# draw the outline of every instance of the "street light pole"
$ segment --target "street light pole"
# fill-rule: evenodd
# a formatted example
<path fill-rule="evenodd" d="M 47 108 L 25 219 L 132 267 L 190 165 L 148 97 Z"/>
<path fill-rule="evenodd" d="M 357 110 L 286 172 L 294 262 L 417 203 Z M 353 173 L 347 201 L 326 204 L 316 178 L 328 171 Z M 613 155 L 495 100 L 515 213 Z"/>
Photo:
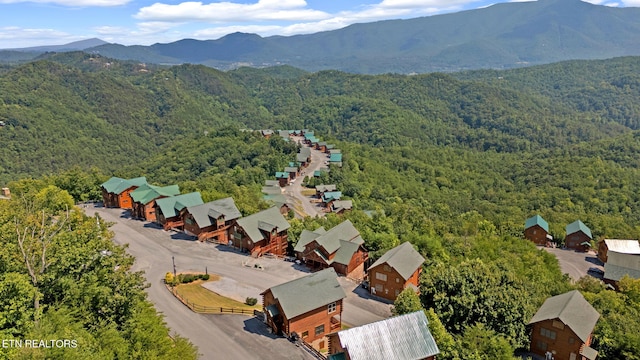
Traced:
<path fill-rule="evenodd" d="M 176 257 L 172 256 L 173 269 L 174 279 L 176 275 L 176 271 L 175 258 Z"/>

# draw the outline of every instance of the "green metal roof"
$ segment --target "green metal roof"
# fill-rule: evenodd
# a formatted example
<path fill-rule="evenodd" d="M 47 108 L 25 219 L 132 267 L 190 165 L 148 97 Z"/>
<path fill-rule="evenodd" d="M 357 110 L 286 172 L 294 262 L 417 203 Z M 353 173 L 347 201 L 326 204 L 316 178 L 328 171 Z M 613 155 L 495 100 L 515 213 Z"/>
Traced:
<path fill-rule="evenodd" d="M 329 160 L 331 162 L 341 162 L 342 160 L 342 154 L 340 153 L 334 153 L 336 154 L 331 154 Z"/>
<path fill-rule="evenodd" d="M 529 324 L 533 324 L 541 321 L 558 319 L 572 330 L 583 342 L 587 342 L 600 316 L 600 314 L 589 304 L 578 290 L 574 290 L 569 292 L 546 299 L 544 303 L 532 318 Z"/>
<path fill-rule="evenodd" d="M 368 269 L 372 269 L 385 263 L 396 270 L 402 277 L 405 280 L 409 279 L 416 270 L 421 267 L 425 260 L 414 248 L 411 243 L 405 242 L 388 251 L 382 256 L 372 265 Z"/>
<path fill-rule="evenodd" d="M 548 233 L 549 231 L 549 226 L 547 222 L 539 215 L 535 215 L 525 221 L 525 230 L 531 227 L 538 225 Z"/>
<path fill-rule="evenodd" d="M 223 216 L 225 221 L 236 219 L 242 216 L 240 212 L 237 208 L 232 197 L 225 198 L 198 205 L 187 207 L 187 211 L 192 214 L 199 228 L 204 228 L 213 224 L 219 217 Z"/>
<path fill-rule="evenodd" d="M 331 303 L 344 299 L 346 295 L 338 281 L 336 271 L 332 268 L 328 268 L 311 274 L 270 288 L 274 297 L 279 303 L 287 319 L 292 319 L 298 316 L 319 308 L 324 307 Z"/>
<path fill-rule="evenodd" d="M 576 221 L 566 226 L 566 234 L 567 236 L 571 234 L 573 234 L 579 231 L 581 231 L 591 239 L 592 239 L 592 235 L 591 231 L 582 221 L 578 220 L 576 220 Z"/>
<path fill-rule="evenodd" d="M 291 226 L 283 215 L 282 215 L 277 207 L 272 207 L 262 211 L 237 220 L 237 223 L 244 231 L 254 243 L 264 239 L 261 229 L 269 231 L 276 228 L 278 232 L 286 230 Z"/>
<path fill-rule="evenodd" d="M 323 194 L 322 198 L 323 202 L 328 202 L 332 200 L 337 200 L 341 199 L 341 195 L 342 195 L 341 191 L 325 191 Z"/>
<path fill-rule="evenodd" d="M 185 194 L 158 199 L 156 202 L 165 218 L 169 218 L 177 216 L 182 209 L 189 206 L 193 206 L 203 204 L 203 201 L 199 192 L 193 192 L 191 193 Z"/>
<path fill-rule="evenodd" d="M 132 187 L 138 187 L 147 183 L 146 177 L 141 177 L 129 179 L 124 179 L 116 177 L 113 177 L 101 185 L 108 193 L 112 193 L 119 194 L 128 189 Z"/>
<path fill-rule="evenodd" d="M 313 231 L 307 230 L 303 230 L 295 247 L 294 248 L 294 252 L 302 252 L 305 250 L 305 246 L 321 235 L 327 232 L 324 228 L 325 227 L 321 227 Z"/>
<path fill-rule="evenodd" d="M 287 172 L 276 172 L 275 177 L 279 179 L 282 178 L 289 178 L 289 173 Z"/>
<path fill-rule="evenodd" d="M 146 184 L 139 187 L 130 194 L 134 202 L 138 202 L 145 205 L 156 199 L 162 197 L 180 195 L 179 185 L 173 185 L 162 187 L 160 187 Z"/>

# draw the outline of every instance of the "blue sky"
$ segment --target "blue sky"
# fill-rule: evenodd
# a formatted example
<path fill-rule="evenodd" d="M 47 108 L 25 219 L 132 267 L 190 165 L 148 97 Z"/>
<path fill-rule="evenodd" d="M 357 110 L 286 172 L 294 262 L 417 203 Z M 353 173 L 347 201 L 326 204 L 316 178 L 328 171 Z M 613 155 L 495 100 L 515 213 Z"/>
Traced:
<path fill-rule="evenodd" d="M 233 32 L 255 33 L 263 36 L 304 34 L 341 28 L 351 24 L 389 19 L 408 18 L 433 15 L 483 7 L 502 1 L 454 0 L 227 0 L 44 0 L 0 0 L 0 49 L 63 44 L 79 40 L 96 37 L 109 42 L 127 45 L 146 45 L 170 42 L 185 38 L 202 39 L 216 39 Z M 610 6 L 640 6 L 640 0 L 587 0 L 592 3 Z"/>

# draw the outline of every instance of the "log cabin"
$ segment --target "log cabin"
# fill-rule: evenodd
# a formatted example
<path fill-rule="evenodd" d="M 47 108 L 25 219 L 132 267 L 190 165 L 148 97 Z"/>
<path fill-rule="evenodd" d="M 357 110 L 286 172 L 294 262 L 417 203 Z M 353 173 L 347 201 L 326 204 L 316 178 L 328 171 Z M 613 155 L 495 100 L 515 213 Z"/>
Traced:
<path fill-rule="evenodd" d="M 423 264 L 425 260 L 414 248 L 410 242 L 405 242 L 400 245 L 388 251 L 369 267 L 368 272 L 369 287 L 371 294 L 384 298 L 394 302 L 398 295 L 406 288 L 410 288 L 419 293 L 419 279 Z"/>
<path fill-rule="evenodd" d="M 323 228 L 319 228 L 312 232 L 306 231 L 300 238 L 294 249 L 297 258 L 302 260 L 311 271 L 331 267 L 339 274 L 355 280 L 360 280 L 364 279 L 364 263 L 368 258 L 368 252 L 363 248 L 364 241 L 349 219 L 327 231 Z"/>
<path fill-rule="evenodd" d="M 625 254 L 640 255 L 640 243 L 636 240 L 607 239 L 602 239 L 598 244 L 598 253 L 597 255 L 598 259 L 604 263 L 607 263 L 608 259 L 608 251 Z"/>
<path fill-rule="evenodd" d="M 547 299 L 530 321 L 531 333 L 530 351 L 543 357 L 552 353 L 556 360 L 595 360 L 598 351 L 590 347 L 592 339 L 592 333 L 600 315 L 585 299 L 577 289 Z"/>
<path fill-rule="evenodd" d="M 133 202 L 131 198 L 130 193 L 139 187 L 147 183 L 146 177 L 141 177 L 130 179 L 125 179 L 117 177 L 112 177 L 101 185 L 103 201 L 103 206 L 108 207 L 127 209 L 132 209 L 133 205 Z"/>
<path fill-rule="evenodd" d="M 156 205 L 156 200 L 166 197 L 180 195 L 180 190 L 178 185 L 172 185 L 164 187 L 161 187 L 145 184 L 130 193 L 133 203 L 131 214 L 133 218 L 139 219 L 143 219 L 147 221 L 154 222 L 156 221 L 156 213 L 155 209 Z"/>
<path fill-rule="evenodd" d="M 225 198 L 205 203 L 200 205 L 188 206 L 181 211 L 180 216 L 184 223 L 184 230 L 186 234 L 196 236 L 200 242 L 206 241 L 224 244 L 228 244 L 230 236 L 230 230 L 238 218 L 242 217 L 242 215 L 236 206 L 232 197 Z"/>
<path fill-rule="evenodd" d="M 589 250 L 591 246 L 590 243 L 592 239 L 592 234 L 590 229 L 580 220 L 576 220 L 576 221 L 566 226 L 565 231 L 566 229 L 565 246 L 567 248 L 585 252 Z"/>
<path fill-rule="evenodd" d="M 549 234 L 549 226 L 547 222 L 539 215 L 535 215 L 525 221 L 524 237 L 532 242 L 537 245 L 546 245 L 548 241 L 552 240 L 552 238 Z"/>
<path fill-rule="evenodd" d="M 275 206 L 270 208 L 237 220 L 232 232 L 233 235 L 231 241 L 233 246 L 244 252 L 249 252 L 254 257 L 258 257 L 264 254 L 268 253 L 279 256 L 286 255 L 288 243 L 288 230 L 290 226 L 285 217 L 280 213 L 280 209 Z"/>
<path fill-rule="evenodd" d="M 435 360 L 436 356 L 440 351 L 428 327 L 428 320 L 423 310 L 393 317 L 364 325 L 328 334 L 328 360 L 397 360 L 412 359 Z"/>
<path fill-rule="evenodd" d="M 193 192 L 191 193 L 168 197 L 156 200 L 156 222 L 162 225 L 165 230 L 175 229 L 179 230 L 183 230 L 184 223 L 180 215 L 181 210 L 187 207 L 203 204 L 203 201 L 199 192 Z"/>
<path fill-rule="evenodd" d="M 331 267 L 282 284 L 269 288 L 261 294 L 263 298 L 263 308 L 267 325 L 277 334 L 283 334 L 291 338 L 297 338 L 311 345 L 318 350 L 325 350 L 327 345 L 326 335 L 340 329 L 342 325 L 341 316 L 342 318 L 343 300 L 347 296 L 338 281 L 336 272 Z"/>

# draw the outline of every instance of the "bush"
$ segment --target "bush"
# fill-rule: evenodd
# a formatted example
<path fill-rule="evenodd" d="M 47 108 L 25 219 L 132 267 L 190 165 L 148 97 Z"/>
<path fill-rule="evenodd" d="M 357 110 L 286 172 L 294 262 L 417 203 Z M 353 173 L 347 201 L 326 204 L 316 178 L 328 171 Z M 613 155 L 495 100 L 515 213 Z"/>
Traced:
<path fill-rule="evenodd" d="M 196 275 L 190 274 L 180 274 L 179 276 L 178 274 L 179 281 L 177 282 L 182 283 L 189 283 L 194 281 L 197 279 Z"/>
<path fill-rule="evenodd" d="M 245 301 L 245 304 L 251 306 L 253 306 L 257 304 L 257 299 L 252 297 L 247 297 Z"/>
<path fill-rule="evenodd" d="M 174 276 L 171 272 L 167 272 L 164 279 L 165 283 L 169 285 L 174 285 L 176 280 Z"/>

